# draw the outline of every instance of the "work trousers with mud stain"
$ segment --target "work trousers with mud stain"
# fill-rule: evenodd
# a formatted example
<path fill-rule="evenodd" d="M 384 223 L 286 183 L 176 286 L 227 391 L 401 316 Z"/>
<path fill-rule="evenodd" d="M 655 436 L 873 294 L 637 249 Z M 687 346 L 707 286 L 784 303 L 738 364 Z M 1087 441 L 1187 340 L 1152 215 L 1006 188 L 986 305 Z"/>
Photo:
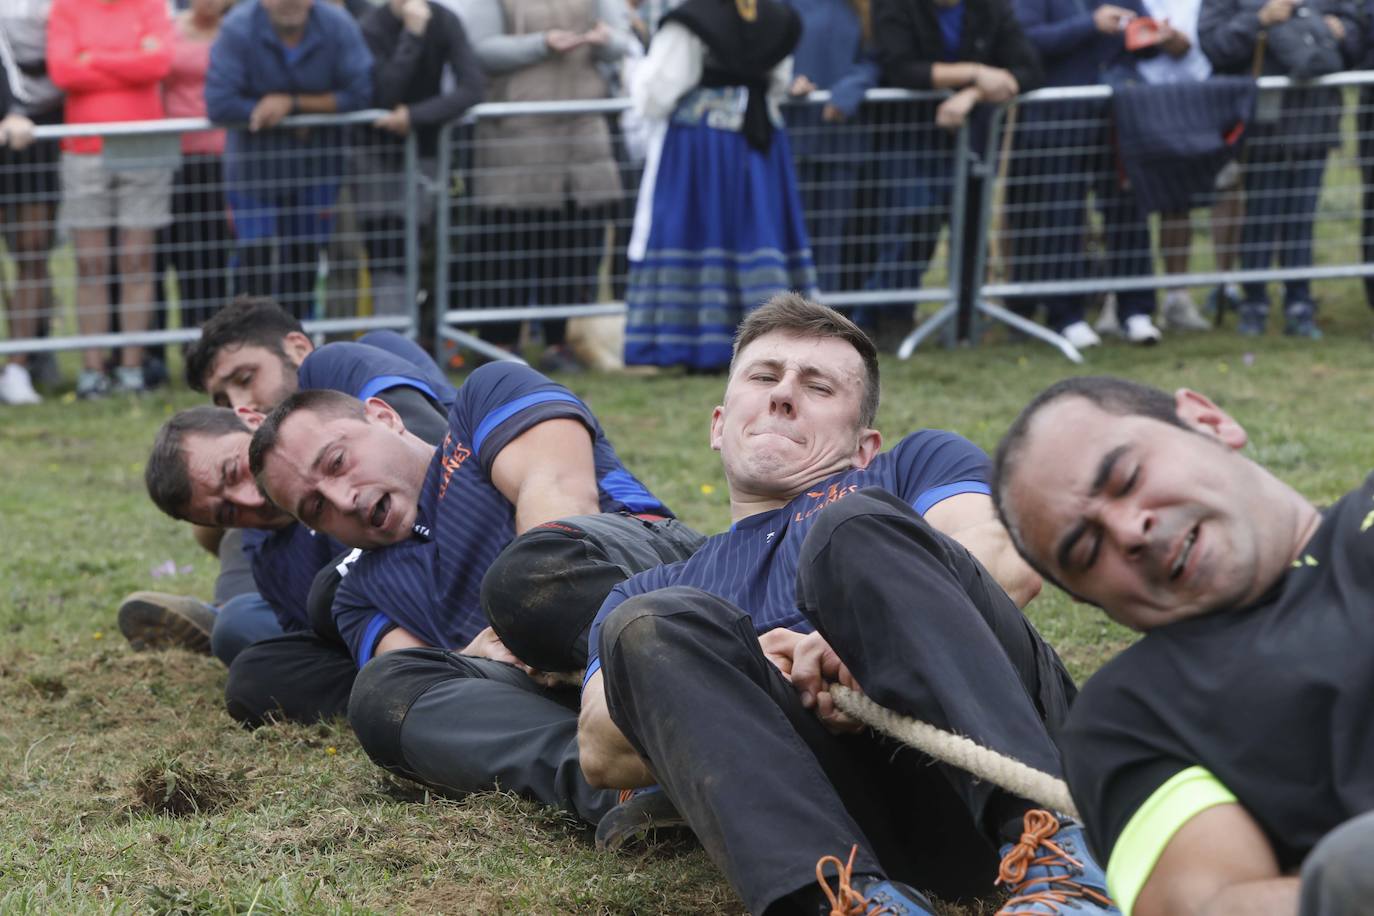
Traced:
<path fill-rule="evenodd" d="M 1034 805 L 871 734 L 833 736 L 801 702 L 796 691 L 761 651 L 753 622 L 744 610 L 702 590 L 674 587 L 630 598 L 605 620 L 600 637 L 608 709 L 615 723 L 652 766 L 659 782 L 752 912 L 782 912 L 815 887 L 815 863 L 824 855 L 845 856 L 858 845 L 855 874 L 885 874 L 954 900 L 992 894 L 1000 831 Z M 1060 774 L 1060 760 L 1050 731 L 1062 721 L 1075 688 L 1058 658 L 984 568 L 961 545 L 936 531 L 900 499 L 882 490 L 864 489 L 825 509 L 803 545 L 797 575 L 797 604 L 875 702 L 970 738 L 1050 774 Z"/>

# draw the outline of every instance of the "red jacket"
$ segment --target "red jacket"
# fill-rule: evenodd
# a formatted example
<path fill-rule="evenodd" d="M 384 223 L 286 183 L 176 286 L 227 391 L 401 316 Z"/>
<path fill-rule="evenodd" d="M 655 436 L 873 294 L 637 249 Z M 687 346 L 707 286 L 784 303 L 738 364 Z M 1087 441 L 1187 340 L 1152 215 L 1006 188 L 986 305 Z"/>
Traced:
<path fill-rule="evenodd" d="M 51 80 L 66 92 L 65 121 L 71 124 L 162 119 L 164 115 L 159 83 L 169 71 L 172 57 L 172 26 L 164 0 L 53 0 L 48 27 L 47 64 Z M 99 137 L 80 137 L 63 140 L 63 150 L 94 155 L 102 150 Z"/>

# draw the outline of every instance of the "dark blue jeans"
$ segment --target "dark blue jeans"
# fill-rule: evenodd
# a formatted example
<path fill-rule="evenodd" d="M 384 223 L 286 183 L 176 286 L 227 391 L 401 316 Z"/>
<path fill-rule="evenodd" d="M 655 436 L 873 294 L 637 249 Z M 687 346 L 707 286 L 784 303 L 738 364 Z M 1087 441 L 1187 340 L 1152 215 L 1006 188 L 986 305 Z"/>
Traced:
<path fill-rule="evenodd" d="M 1242 229 L 1240 262 L 1242 270 L 1260 270 L 1268 268 L 1275 262 L 1282 268 L 1310 267 L 1313 262 L 1313 226 L 1327 159 L 1327 151 L 1290 153 L 1275 146 L 1257 145 L 1250 149 L 1243 170 L 1246 205 L 1245 221 Z M 1306 278 L 1285 281 L 1285 304 L 1311 300 L 1310 283 Z M 1243 285 L 1246 301 L 1256 303 L 1266 301 L 1265 283 L 1248 282 Z"/>
<path fill-rule="evenodd" d="M 282 635 L 283 631 L 275 613 L 265 599 L 255 592 L 238 595 L 224 603 L 220 608 L 211 634 L 211 652 L 227 666 L 248 646 L 259 641 Z"/>

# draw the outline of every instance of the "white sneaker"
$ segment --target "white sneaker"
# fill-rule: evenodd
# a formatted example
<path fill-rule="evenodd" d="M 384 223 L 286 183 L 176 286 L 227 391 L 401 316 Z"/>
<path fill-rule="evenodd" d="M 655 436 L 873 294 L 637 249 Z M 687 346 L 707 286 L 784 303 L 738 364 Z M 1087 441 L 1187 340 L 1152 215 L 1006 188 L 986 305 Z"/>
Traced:
<path fill-rule="evenodd" d="M 1197 305 L 1186 290 L 1174 290 L 1167 294 L 1162 311 L 1163 324 L 1170 329 L 1179 330 L 1209 330 L 1212 324 L 1199 313 Z"/>
<path fill-rule="evenodd" d="M 1143 345 L 1153 345 L 1159 342 L 1162 337 L 1162 333 L 1153 323 L 1149 315 L 1142 314 L 1129 316 L 1126 321 L 1125 337 L 1132 343 Z"/>
<path fill-rule="evenodd" d="M 1109 291 L 1104 298 L 1102 307 L 1093 329 L 1100 334 L 1111 334 L 1118 335 L 1122 333 L 1122 328 L 1117 313 L 1117 301 L 1115 293 Z"/>
<path fill-rule="evenodd" d="M 1080 350 L 1100 345 L 1102 341 L 1096 332 L 1088 325 L 1086 321 L 1080 320 L 1065 327 L 1060 333 L 1065 338 L 1076 348 Z"/>
<path fill-rule="evenodd" d="M 0 401 L 13 405 L 36 404 L 42 401 L 41 396 L 35 391 L 27 368 L 17 363 L 8 363 L 0 377 Z"/>

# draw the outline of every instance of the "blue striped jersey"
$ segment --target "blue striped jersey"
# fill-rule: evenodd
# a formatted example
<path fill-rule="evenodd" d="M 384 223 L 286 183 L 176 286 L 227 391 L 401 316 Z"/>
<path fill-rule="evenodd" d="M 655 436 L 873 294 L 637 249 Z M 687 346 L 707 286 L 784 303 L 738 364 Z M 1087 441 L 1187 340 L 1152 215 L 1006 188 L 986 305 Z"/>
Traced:
<path fill-rule="evenodd" d="M 344 342 L 325 344 L 307 356 L 297 371 L 301 389 L 333 389 L 365 399 L 387 389 L 399 386 L 414 387 L 446 408 L 451 407 L 456 391 L 435 362 L 414 342 L 390 330 L 368 332 L 358 343 Z M 257 590 L 273 609 L 286 632 L 310 628 L 306 599 L 317 572 L 346 549 L 340 543 L 301 524 L 297 523 L 275 531 L 247 529 L 244 533 L 244 552 L 249 557 Z"/>
<path fill-rule="evenodd" d="M 412 537 L 400 543 L 363 552 L 349 568 L 337 592 L 333 609 L 336 623 L 360 667 L 370 659 L 377 641 L 394 623 L 430 645 L 447 649 L 461 649 L 488 624 L 479 603 L 481 579 L 490 565 L 515 536 L 515 509 L 490 479 L 492 464 L 505 446 L 536 425 L 549 420 L 571 418 L 584 424 L 591 433 L 601 512 L 672 514 L 624 467 L 589 408 L 569 391 L 525 365 L 502 361 L 478 368 L 462 385 L 449 416 L 449 431 L 430 464 L 422 487 Z"/>
<path fill-rule="evenodd" d="M 953 433 L 924 429 L 906 436 L 891 450 L 879 455 L 864 469 L 851 469 L 826 478 L 781 508 L 740 519 L 727 531 L 709 538 L 690 559 L 644 571 L 615 586 L 595 618 L 589 636 L 589 663 L 585 677 L 589 678 L 600 668 L 599 635 L 602 621 L 628 597 L 671 586 L 691 586 L 725 599 L 751 615 L 758 634 L 781 626 L 806 633 L 812 629 L 798 609 L 795 590 L 799 554 L 805 537 L 823 508 L 862 488 L 880 487 L 900 496 L 922 515 L 942 500 L 964 493 L 989 494 L 990 460 L 976 445 Z"/>
<path fill-rule="evenodd" d="M 329 536 L 316 532 L 299 522 L 277 530 L 245 529 L 243 533 L 243 550 L 250 560 L 253 577 L 259 594 L 271 606 L 284 632 L 311 630 L 307 601 L 316 573 L 347 548 Z"/>
<path fill-rule="evenodd" d="M 306 356 L 298 370 L 298 384 L 301 389 L 330 389 L 348 393 L 364 401 L 387 389 L 401 386 L 415 388 L 447 410 L 452 407 L 457 391 L 430 356 L 414 342 L 392 331 L 373 331 L 356 342 L 337 342 L 325 344 Z"/>

